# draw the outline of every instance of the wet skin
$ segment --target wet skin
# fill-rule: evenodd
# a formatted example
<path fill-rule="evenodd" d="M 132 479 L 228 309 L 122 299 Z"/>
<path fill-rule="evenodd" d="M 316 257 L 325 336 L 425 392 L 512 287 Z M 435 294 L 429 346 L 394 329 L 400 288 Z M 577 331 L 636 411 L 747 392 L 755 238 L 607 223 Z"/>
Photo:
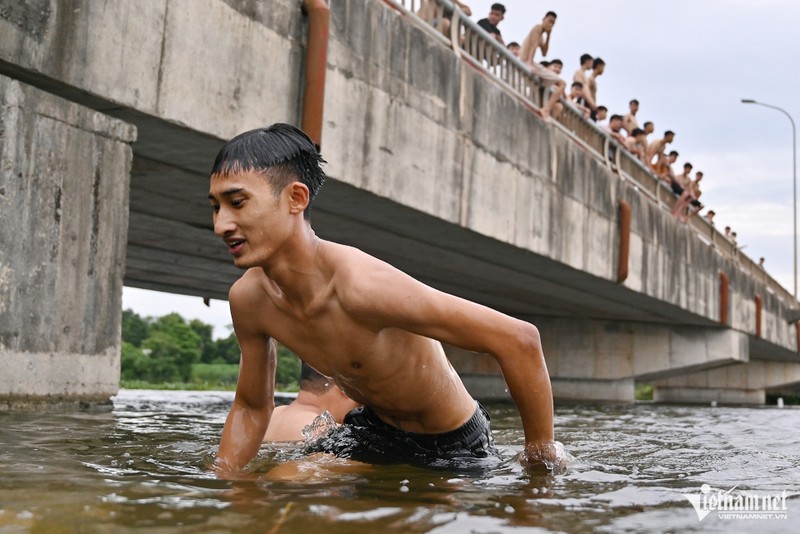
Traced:
<path fill-rule="evenodd" d="M 387 264 L 356 249 L 319 239 L 303 215 L 309 201 L 308 189 L 301 182 L 292 182 L 276 194 L 266 176 L 253 172 L 242 172 L 224 176 L 212 176 L 209 196 L 214 210 L 214 230 L 227 244 L 236 266 L 248 270 L 232 287 L 229 295 L 234 327 L 242 352 L 236 397 L 223 431 L 216 464 L 220 471 L 239 471 L 257 452 L 273 409 L 275 340 L 280 341 L 318 371 L 332 379 L 352 400 L 372 407 L 382 420 L 406 432 L 438 433 L 456 429 L 473 415 L 476 405 L 445 356 L 440 341 L 473 351 L 489 353 L 497 359 L 520 411 L 532 466 L 541 458 L 554 459 L 552 394 L 538 333 L 533 326 L 480 305 L 438 291 L 419 282 Z"/>

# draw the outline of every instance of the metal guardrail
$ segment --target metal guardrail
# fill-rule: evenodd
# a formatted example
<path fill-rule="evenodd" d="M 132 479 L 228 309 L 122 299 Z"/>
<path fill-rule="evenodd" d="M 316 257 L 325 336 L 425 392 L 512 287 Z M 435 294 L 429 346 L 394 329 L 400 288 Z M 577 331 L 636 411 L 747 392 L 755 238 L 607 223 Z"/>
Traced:
<path fill-rule="evenodd" d="M 431 37 L 452 48 L 455 53 L 492 77 L 496 82 L 536 109 L 541 107 L 545 89 L 540 80 L 530 69 L 487 32 L 470 19 L 450 0 L 383 0 L 427 31 Z M 634 155 L 621 146 L 593 122 L 585 119 L 582 113 L 570 102 L 562 99 L 563 111 L 552 124 L 572 138 L 613 170 L 624 180 L 630 182 L 634 189 L 665 209 L 672 210 L 677 200 L 669 187 Z M 773 295 L 795 307 L 797 302 L 789 292 L 753 261 L 703 217 L 694 214 L 690 219 L 691 227 L 700 237 L 722 255 L 734 261 L 741 270 L 762 281 Z M 451 22 L 448 35 L 441 33 L 439 20 L 447 19 Z"/>

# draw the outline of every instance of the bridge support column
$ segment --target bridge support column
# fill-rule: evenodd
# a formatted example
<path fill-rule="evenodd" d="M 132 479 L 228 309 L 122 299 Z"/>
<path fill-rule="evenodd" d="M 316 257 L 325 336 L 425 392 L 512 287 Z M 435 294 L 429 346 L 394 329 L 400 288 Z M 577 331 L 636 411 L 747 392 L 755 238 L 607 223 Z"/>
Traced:
<path fill-rule="evenodd" d="M 748 342 L 747 335 L 728 329 L 682 326 L 672 326 L 624 322 L 542 318 L 535 321 L 541 333 L 543 346 L 556 399 L 599 401 L 634 402 L 634 380 L 668 377 L 692 370 L 699 370 L 748 359 Z"/>
<path fill-rule="evenodd" d="M 765 390 L 783 387 L 800 382 L 800 363 L 777 361 L 751 361 L 659 380 L 652 382 L 654 387 L 654 401 L 669 403 L 707 403 L 715 401 L 721 404 L 765 404 Z"/>
<path fill-rule="evenodd" d="M 121 297 L 127 235 L 129 178 L 135 127 L 2 76 L 0 80 L 0 282 L 0 410 L 62 407 L 69 409 L 106 404 L 119 387 Z"/>

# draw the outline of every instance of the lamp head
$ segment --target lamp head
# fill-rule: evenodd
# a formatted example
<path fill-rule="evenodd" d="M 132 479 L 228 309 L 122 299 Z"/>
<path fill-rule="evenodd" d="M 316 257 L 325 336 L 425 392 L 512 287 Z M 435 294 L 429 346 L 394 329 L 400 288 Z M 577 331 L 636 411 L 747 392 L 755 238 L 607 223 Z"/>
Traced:
<path fill-rule="evenodd" d="M 747 104 L 751 104 L 758 103 L 753 99 L 741 99 L 741 103 Z"/>

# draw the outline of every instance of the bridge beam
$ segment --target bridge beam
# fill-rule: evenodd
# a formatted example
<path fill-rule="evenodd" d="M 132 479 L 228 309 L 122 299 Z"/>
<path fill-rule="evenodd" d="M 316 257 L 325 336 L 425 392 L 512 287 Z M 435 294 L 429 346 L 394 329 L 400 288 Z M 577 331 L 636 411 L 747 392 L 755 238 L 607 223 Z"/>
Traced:
<path fill-rule="evenodd" d="M 579 401 L 633 402 L 635 381 L 661 379 L 748 360 L 748 335 L 733 330 L 714 327 L 676 326 L 611 321 L 538 318 L 533 321 L 540 329 L 544 352 L 556 400 Z M 450 347 L 445 347 L 448 356 L 472 393 L 478 398 L 489 399 L 508 398 L 499 367 L 490 356 L 473 354 Z"/>
<path fill-rule="evenodd" d="M 119 385 L 121 298 L 128 219 L 129 180 L 135 127 L 4 77 L 0 78 L 0 283 L 0 410 L 61 406 L 69 408 L 107 404 Z"/>
<path fill-rule="evenodd" d="M 765 393 L 767 389 L 781 388 L 800 382 L 800 362 L 776 361 L 763 361 L 759 360 L 735 364 L 718 368 L 690 373 L 653 382 L 654 390 L 654 400 L 658 402 L 691 403 L 707 403 L 715 401 L 721 404 L 764 404 L 766 397 Z"/>

